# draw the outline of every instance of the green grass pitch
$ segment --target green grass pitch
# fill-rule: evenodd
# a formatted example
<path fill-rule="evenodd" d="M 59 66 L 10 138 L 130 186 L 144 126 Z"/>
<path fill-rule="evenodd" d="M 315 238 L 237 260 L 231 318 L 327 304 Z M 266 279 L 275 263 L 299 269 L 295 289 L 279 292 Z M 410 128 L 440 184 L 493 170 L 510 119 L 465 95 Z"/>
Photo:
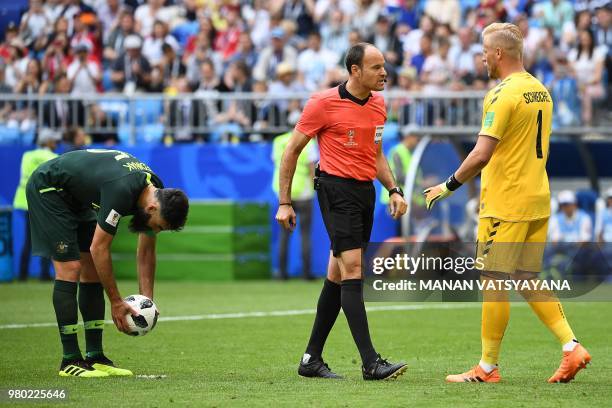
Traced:
<path fill-rule="evenodd" d="M 105 346 L 108 356 L 121 366 L 132 369 L 137 375 L 160 375 L 162 379 L 114 378 L 97 380 L 57 377 L 60 348 L 56 327 L 6 328 L 8 324 L 54 322 L 50 284 L 34 283 L 0 285 L 0 388 L 65 388 L 69 399 L 52 406 L 133 406 L 154 407 L 183 406 L 283 406 L 454 407 L 458 406 L 567 407 L 612 405 L 612 303 L 565 303 L 565 311 L 577 335 L 593 355 L 593 363 L 570 384 L 547 384 L 546 380 L 558 366 L 561 354 L 558 343 L 524 304 L 513 304 L 510 324 L 503 344 L 501 366 L 502 384 L 444 384 L 445 375 L 462 371 L 479 361 L 480 308 L 475 303 L 462 308 L 383 311 L 371 311 L 369 319 L 374 344 L 385 358 L 408 361 L 409 369 L 404 376 L 393 382 L 366 383 L 361 378 L 359 358 L 344 317 L 340 315 L 327 343 L 325 358 L 333 369 L 347 378 L 341 382 L 298 378 L 296 369 L 310 332 L 314 315 L 307 312 L 286 316 L 257 316 L 186 321 L 161 321 L 153 332 L 143 338 L 134 338 L 118 333 L 112 324 L 105 327 Z M 278 282 L 214 283 L 158 282 L 155 299 L 163 317 L 314 309 L 322 282 Z M 122 295 L 138 291 L 135 282 L 119 282 Z M 84 340 L 81 332 L 80 345 L 84 350 Z"/>

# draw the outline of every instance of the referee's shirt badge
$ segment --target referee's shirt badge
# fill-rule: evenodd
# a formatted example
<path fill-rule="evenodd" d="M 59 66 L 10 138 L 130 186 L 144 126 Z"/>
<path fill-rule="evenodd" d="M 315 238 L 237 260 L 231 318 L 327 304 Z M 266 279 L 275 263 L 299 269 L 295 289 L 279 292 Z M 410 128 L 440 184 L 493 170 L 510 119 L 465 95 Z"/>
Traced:
<path fill-rule="evenodd" d="M 347 133 L 347 142 L 343 143 L 345 147 L 354 148 L 358 146 L 358 143 L 354 141 L 355 137 L 355 132 L 353 129 L 349 129 Z"/>
<path fill-rule="evenodd" d="M 374 140 L 375 144 L 379 144 L 382 141 L 384 129 L 384 125 L 380 125 L 375 127 L 375 135 Z"/>

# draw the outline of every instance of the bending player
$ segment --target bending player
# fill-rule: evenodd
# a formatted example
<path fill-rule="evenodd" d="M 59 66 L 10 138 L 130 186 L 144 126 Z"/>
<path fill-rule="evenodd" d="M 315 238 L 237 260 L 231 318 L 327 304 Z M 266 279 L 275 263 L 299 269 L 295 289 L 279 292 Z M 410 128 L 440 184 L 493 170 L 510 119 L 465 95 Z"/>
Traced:
<path fill-rule="evenodd" d="M 112 317 L 118 329 L 124 332 L 128 330 L 126 315 L 135 313 L 122 299 L 113 274 L 110 248 L 121 217 L 131 214 L 130 231 L 139 233 L 137 259 L 140 293 L 152 299 L 156 261 L 155 252 L 156 234 L 164 230 L 181 230 L 185 223 L 189 206 L 187 197 L 181 190 L 164 188 L 161 181 L 148 166 L 129 154 L 114 150 L 91 149 L 69 152 L 43 164 L 33 173 L 26 187 L 26 192 L 30 213 L 30 222 L 33 254 L 52 258 L 56 274 L 53 295 L 53 302 L 63 348 L 63 355 L 59 376 L 99 377 L 132 375 L 131 371 L 117 367 L 104 355 L 102 343 L 105 309 L 103 287 L 110 301 Z M 77 338 L 78 326 L 78 308 L 84 320 L 86 347 L 86 359 L 82 357 Z"/>

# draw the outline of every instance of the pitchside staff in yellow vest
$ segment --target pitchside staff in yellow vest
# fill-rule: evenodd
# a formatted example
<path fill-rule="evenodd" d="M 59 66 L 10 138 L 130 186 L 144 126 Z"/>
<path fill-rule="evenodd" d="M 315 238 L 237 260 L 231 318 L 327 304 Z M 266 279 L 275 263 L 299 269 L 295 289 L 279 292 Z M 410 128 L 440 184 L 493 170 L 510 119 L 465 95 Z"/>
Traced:
<path fill-rule="evenodd" d="M 478 237 L 478 256 L 484 258 L 484 268 L 480 276 L 483 281 L 506 279 L 533 280 L 540 271 L 550 212 L 550 194 L 546 166 L 549 151 L 553 106 L 552 100 L 546 88 L 524 69 L 522 60 L 523 38 L 520 30 L 515 25 L 507 23 L 493 23 L 483 30 L 483 59 L 490 77 L 502 81 L 486 95 L 483 106 L 482 125 L 476 145 L 459 168 L 446 182 L 425 190 L 428 209 L 437 201 L 447 197 L 464 183 L 482 171 Z M 507 292 L 483 291 L 482 330 L 481 329 L 482 352 L 480 363 L 465 373 L 447 376 L 447 382 L 500 382 L 500 376 L 497 364 L 502 340 L 509 318 L 510 308 Z M 592 360 L 585 348 L 578 343 L 567 321 L 560 303 L 554 293 L 542 291 L 535 292 L 521 291 L 534 312 L 559 340 L 563 349 L 563 358 L 559 368 L 547 382 L 568 382 Z"/>
<path fill-rule="evenodd" d="M 403 187 L 406 182 L 406 178 L 409 171 L 412 160 L 412 154 L 419 140 L 414 131 L 416 127 L 409 126 L 402 130 L 402 138 L 401 142 L 392 147 L 389 151 L 387 158 L 390 168 L 398 184 Z M 413 189 L 414 193 L 410 200 L 410 206 L 416 205 L 424 209 L 425 201 L 419 190 L 417 194 L 417 185 L 421 186 L 421 175 L 419 170 L 417 177 L 415 185 Z M 390 199 L 388 193 L 383 190 L 380 195 L 380 202 L 388 206 Z M 401 222 L 397 221 L 397 236 L 401 236 Z M 415 222 L 414 212 L 410 222 Z"/>
<path fill-rule="evenodd" d="M 38 148 L 24 153 L 21 163 L 21 170 L 20 181 L 16 191 L 13 204 L 13 209 L 24 211 L 25 228 L 24 241 L 20 257 L 19 280 L 24 281 L 28 278 L 31 253 L 31 238 L 29 220 L 28 208 L 25 189 L 28 181 L 31 175 L 38 166 L 47 161 L 58 156 L 54 151 L 57 147 L 57 143 L 61 137 L 59 134 L 48 128 L 43 128 L 39 131 L 37 140 Z M 50 280 L 50 259 L 42 256 L 40 264 L 41 271 L 40 276 L 40 280 Z"/>
<path fill-rule="evenodd" d="M 313 182 L 314 172 L 314 164 L 319 159 L 315 141 L 307 145 L 298 158 L 295 174 L 292 182 L 291 199 L 294 209 L 300 218 L 300 229 L 303 275 L 304 279 L 312 279 L 311 266 L 311 235 L 312 213 L 312 200 L 314 196 Z M 293 132 L 288 132 L 278 136 L 274 139 L 272 157 L 275 167 L 273 179 L 273 189 L 278 197 L 279 175 L 279 169 L 283 153 Z M 287 265 L 288 245 L 290 231 L 282 228 L 279 245 L 279 278 L 288 279 Z"/>

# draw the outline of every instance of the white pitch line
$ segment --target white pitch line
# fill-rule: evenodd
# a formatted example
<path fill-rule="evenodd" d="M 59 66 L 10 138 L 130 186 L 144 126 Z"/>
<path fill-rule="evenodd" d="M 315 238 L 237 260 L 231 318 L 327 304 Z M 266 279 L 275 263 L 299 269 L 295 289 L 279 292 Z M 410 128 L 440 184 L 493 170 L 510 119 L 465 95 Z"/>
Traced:
<path fill-rule="evenodd" d="M 167 321 L 187 321 L 210 320 L 228 319 L 262 317 L 277 317 L 315 314 L 316 309 L 300 309 L 296 310 L 261 311 L 255 312 L 220 313 L 196 315 L 162 317 L 158 318 L 160 322 Z M 366 308 L 368 312 L 391 311 L 402 311 L 460 309 L 481 308 L 481 303 L 451 303 L 447 304 L 421 304 L 372 306 Z M 9 329 L 38 328 L 45 327 L 56 327 L 58 323 L 51 323 L 8 324 L 0 325 L 0 330 Z M 106 320 L 105 324 L 113 324 L 112 320 Z"/>

